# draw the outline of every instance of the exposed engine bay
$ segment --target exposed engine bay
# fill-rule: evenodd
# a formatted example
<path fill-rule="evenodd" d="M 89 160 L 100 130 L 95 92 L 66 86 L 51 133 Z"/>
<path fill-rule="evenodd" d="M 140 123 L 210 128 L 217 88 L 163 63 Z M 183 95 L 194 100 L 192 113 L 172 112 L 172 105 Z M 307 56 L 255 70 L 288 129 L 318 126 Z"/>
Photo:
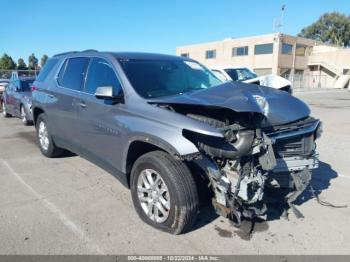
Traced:
<path fill-rule="evenodd" d="M 239 226 L 243 218 L 251 219 L 263 216 L 267 209 L 263 199 L 265 187 L 280 188 L 289 188 L 290 192 L 285 197 L 286 204 L 298 218 L 303 216 L 293 204 L 296 199 L 307 187 L 311 179 L 311 170 L 318 167 L 318 158 L 315 141 L 321 134 L 322 130 L 321 122 L 311 117 L 307 117 L 294 122 L 278 126 L 269 126 L 266 122 L 264 115 L 256 113 L 239 113 L 220 108 L 197 107 L 186 105 L 171 105 L 161 105 L 168 109 L 209 125 L 216 128 L 223 134 L 223 138 L 208 136 L 184 129 L 183 136 L 193 142 L 201 152 L 201 156 L 193 161 L 204 170 L 208 177 L 209 184 L 214 194 L 212 203 L 217 213 L 232 220 Z"/>

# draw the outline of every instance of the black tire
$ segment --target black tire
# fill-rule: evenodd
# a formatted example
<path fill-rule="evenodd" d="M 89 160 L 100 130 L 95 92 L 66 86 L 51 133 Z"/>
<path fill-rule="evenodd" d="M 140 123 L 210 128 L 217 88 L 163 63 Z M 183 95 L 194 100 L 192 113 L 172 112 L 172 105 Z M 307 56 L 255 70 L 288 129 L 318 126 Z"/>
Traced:
<path fill-rule="evenodd" d="M 6 109 L 6 105 L 4 101 L 2 101 L 2 115 L 6 118 L 8 118 L 12 116 L 11 114 L 7 113 Z"/>
<path fill-rule="evenodd" d="M 44 113 L 43 113 L 38 116 L 36 123 L 36 127 L 37 139 L 39 147 L 43 155 L 44 155 L 49 158 L 59 157 L 63 155 L 65 151 L 66 150 L 57 147 L 54 142 L 49 132 L 47 117 Z M 42 122 L 46 126 L 48 142 L 48 145 L 45 149 L 45 146 L 41 143 L 39 135 L 39 129 Z"/>
<path fill-rule="evenodd" d="M 146 223 L 160 230 L 174 234 L 180 234 L 188 231 L 192 226 L 196 220 L 199 210 L 199 200 L 196 185 L 191 173 L 187 166 L 181 161 L 175 159 L 167 153 L 162 151 L 154 151 L 145 154 L 136 160 L 132 168 L 130 181 L 131 191 L 134 206 L 140 218 Z M 170 198 L 170 207 L 167 219 L 164 222 L 160 223 L 151 220 L 143 209 L 140 202 L 137 190 L 138 186 L 138 179 L 144 169 L 153 169 L 159 174 L 165 183 L 168 189 Z"/>

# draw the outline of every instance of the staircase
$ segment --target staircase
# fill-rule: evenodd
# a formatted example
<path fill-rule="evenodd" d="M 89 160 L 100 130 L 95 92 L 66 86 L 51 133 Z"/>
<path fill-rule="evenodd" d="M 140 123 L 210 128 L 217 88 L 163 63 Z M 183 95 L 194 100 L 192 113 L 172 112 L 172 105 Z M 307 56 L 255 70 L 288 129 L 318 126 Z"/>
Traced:
<path fill-rule="evenodd" d="M 350 79 L 350 75 L 341 75 L 337 80 L 334 87 L 337 88 L 344 88 L 348 87 Z"/>
<path fill-rule="evenodd" d="M 308 66 L 320 66 L 328 70 L 336 75 L 336 77 L 339 77 L 343 75 L 343 71 L 337 66 L 331 64 L 327 62 L 320 60 L 316 60 L 314 61 L 310 61 L 308 64 Z"/>

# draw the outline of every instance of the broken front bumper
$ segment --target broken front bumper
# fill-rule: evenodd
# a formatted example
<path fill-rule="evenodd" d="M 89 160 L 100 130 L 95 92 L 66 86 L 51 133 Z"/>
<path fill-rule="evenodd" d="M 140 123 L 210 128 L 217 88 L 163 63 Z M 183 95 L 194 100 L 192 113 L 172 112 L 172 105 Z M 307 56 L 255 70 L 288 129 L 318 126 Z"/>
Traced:
<path fill-rule="evenodd" d="M 294 172 L 304 170 L 305 168 L 309 169 L 313 169 L 318 168 L 319 164 L 318 155 L 316 152 L 309 157 L 310 158 L 293 157 L 289 157 L 276 159 L 276 165 L 272 171 L 273 173 Z"/>

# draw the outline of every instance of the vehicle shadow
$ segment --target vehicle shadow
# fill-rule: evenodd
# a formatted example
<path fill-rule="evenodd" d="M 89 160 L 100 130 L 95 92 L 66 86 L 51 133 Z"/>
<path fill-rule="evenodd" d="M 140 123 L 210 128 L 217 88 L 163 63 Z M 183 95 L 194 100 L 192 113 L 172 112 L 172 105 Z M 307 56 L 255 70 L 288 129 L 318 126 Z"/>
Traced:
<path fill-rule="evenodd" d="M 211 202 L 206 202 L 208 203 L 202 203 L 200 207 L 200 212 L 197 218 L 197 220 L 193 227 L 192 226 L 191 231 L 194 231 L 209 224 L 215 220 L 219 217 L 215 211 L 214 207 L 210 204 L 209 203 Z"/>
<path fill-rule="evenodd" d="M 17 132 L 15 137 L 17 137 L 30 143 L 36 146 L 38 145 L 36 133 L 35 131 L 20 131 L 22 132 Z M 63 154 L 57 158 L 65 158 L 77 156 L 77 155 L 67 150 L 65 150 Z M 13 136 L 12 137 L 13 139 Z"/>
<path fill-rule="evenodd" d="M 328 164 L 324 162 L 320 161 L 319 163 L 319 167 L 312 172 L 312 177 L 309 185 L 305 191 L 293 202 L 295 206 L 300 206 L 304 203 L 320 195 L 322 191 L 328 189 L 330 185 L 330 181 L 338 176 L 336 171 Z M 288 208 L 284 200 L 284 198 L 288 192 L 281 190 L 268 189 L 265 193 L 265 199 L 267 206 L 267 217 L 266 221 L 270 221 L 280 219 L 284 212 L 286 208 Z"/>
<path fill-rule="evenodd" d="M 320 161 L 317 169 L 313 171 L 311 181 L 307 189 L 299 196 L 295 202 L 294 201 L 295 206 L 299 206 L 308 201 L 319 195 L 324 190 L 328 189 L 330 185 L 330 181 L 338 176 L 336 171 L 328 164 L 324 162 Z M 267 206 L 267 213 L 266 220 L 260 220 L 254 221 L 255 227 L 257 226 L 259 229 L 260 224 L 265 227 L 267 222 L 280 219 L 283 216 L 284 212 L 288 206 L 285 204 L 284 198 L 288 192 L 287 191 L 272 189 L 267 189 L 265 192 L 264 199 Z M 219 217 L 210 203 L 210 201 L 206 202 L 206 204 L 203 202 L 200 208 L 200 212 L 196 223 L 191 231 L 194 231 L 210 223 L 215 220 Z M 240 233 L 248 235 L 253 232 L 253 228 L 251 228 L 249 224 L 247 227 L 247 221 L 243 221 L 241 228 L 242 232 Z"/>

